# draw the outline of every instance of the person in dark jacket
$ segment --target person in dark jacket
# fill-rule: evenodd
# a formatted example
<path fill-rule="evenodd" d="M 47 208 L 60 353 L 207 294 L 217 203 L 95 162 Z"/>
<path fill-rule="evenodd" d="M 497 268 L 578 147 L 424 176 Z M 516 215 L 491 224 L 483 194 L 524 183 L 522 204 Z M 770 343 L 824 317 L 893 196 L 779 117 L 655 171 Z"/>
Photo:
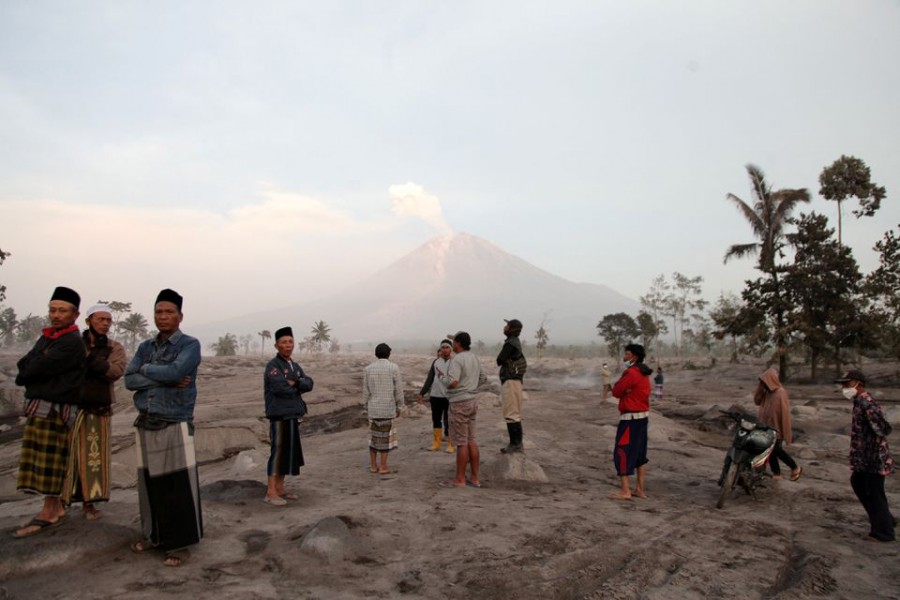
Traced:
<path fill-rule="evenodd" d="M 502 411 L 506 424 L 510 441 L 508 445 L 500 450 L 504 453 L 523 452 L 522 404 L 523 400 L 523 380 L 527 365 L 519 338 L 523 327 L 522 323 L 517 319 L 506 320 L 503 332 L 506 338 L 500 352 L 497 357 L 496 362 L 500 368 L 499 373 L 501 384 L 501 395 Z"/>
<path fill-rule="evenodd" d="M 284 482 L 286 475 L 297 476 L 304 461 L 300 437 L 299 421 L 307 412 L 306 404 L 302 399 L 302 394 L 313 389 L 314 382 L 291 357 L 295 346 L 291 327 L 282 327 L 275 332 L 275 347 L 278 353 L 266 366 L 264 381 L 265 413 L 270 422 L 271 453 L 267 465 L 268 485 L 264 501 L 272 506 L 284 507 L 288 500 L 298 500 L 298 495 L 284 491 Z"/>
<path fill-rule="evenodd" d="M 614 448 L 614 464 L 620 480 L 620 490 L 609 495 L 614 499 L 646 498 L 645 481 L 647 458 L 649 412 L 649 400 L 651 389 L 649 376 L 652 372 L 651 368 L 644 363 L 645 353 L 643 346 L 636 344 L 627 344 L 624 351 L 625 369 L 621 377 L 614 385 L 612 391 L 613 396 L 619 399 L 620 418 Z M 629 477 L 636 473 L 636 486 L 633 493 L 630 488 Z"/>
<path fill-rule="evenodd" d="M 24 427 L 17 480 L 17 490 L 44 495 L 44 500 L 41 512 L 27 524 L 16 531 L 14 537 L 25 537 L 36 534 L 63 521 L 67 513 L 61 499 L 68 455 L 68 436 L 77 416 L 85 370 L 85 349 L 76 322 L 79 315 L 80 297 L 74 290 L 64 287 L 56 287 L 49 303 L 49 318 L 51 326 L 44 329 L 40 338 L 29 352 L 17 362 L 16 384 L 25 387 L 25 406 L 26 422 Z"/>

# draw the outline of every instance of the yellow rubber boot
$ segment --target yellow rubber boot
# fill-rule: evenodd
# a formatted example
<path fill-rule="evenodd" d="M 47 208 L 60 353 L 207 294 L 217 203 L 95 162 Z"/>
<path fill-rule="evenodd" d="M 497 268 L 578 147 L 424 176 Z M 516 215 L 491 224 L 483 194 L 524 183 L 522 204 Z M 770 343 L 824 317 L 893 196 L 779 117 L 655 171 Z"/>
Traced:
<path fill-rule="evenodd" d="M 442 429 L 438 428 L 439 429 L 433 429 L 433 436 L 434 436 L 432 445 L 426 450 L 431 451 L 436 451 L 440 450 Z"/>
<path fill-rule="evenodd" d="M 456 449 L 452 442 L 450 440 L 449 435 L 447 438 L 447 445 L 446 452 L 449 453 L 455 453 Z"/>

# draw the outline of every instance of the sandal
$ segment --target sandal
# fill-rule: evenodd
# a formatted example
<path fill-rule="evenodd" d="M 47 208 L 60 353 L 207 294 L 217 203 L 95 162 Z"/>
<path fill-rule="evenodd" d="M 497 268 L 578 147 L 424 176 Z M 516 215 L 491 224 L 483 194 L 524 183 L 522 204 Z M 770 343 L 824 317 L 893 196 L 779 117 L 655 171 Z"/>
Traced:
<path fill-rule="evenodd" d="M 803 468 L 798 466 L 798 470 L 796 474 L 791 474 L 790 479 L 790 481 L 795 481 L 799 480 L 799 479 L 803 473 Z"/>
<path fill-rule="evenodd" d="M 61 516 L 55 521 L 49 521 L 42 519 L 34 518 L 25 525 L 14 532 L 13 537 L 18 538 L 23 538 L 35 535 L 41 532 L 59 525 L 64 521 L 65 516 Z M 32 527 L 36 527 L 38 528 L 30 531 L 24 531 Z"/>

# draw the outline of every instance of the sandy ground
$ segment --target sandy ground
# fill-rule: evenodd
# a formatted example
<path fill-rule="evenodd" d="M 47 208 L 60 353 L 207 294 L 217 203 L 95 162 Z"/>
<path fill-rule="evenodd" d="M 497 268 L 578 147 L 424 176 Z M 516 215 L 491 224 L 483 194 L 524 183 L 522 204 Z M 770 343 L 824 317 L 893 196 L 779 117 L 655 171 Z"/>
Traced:
<path fill-rule="evenodd" d="M 300 497 L 283 509 L 263 504 L 267 444 L 261 392 L 263 357 L 205 358 L 199 380 L 200 396 L 197 419 L 205 537 L 181 568 L 164 567 L 160 555 L 130 553 L 129 543 L 139 537 L 130 400 L 123 391 L 114 424 L 114 479 L 116 488 L 99 521 L 88 522 L 73 507 L 65 524 L 20 541 L 10 534 L 39 510 L 40 499 L 14 493 L 15 462 L 19 444 L 8 431 L 0 450 L 0 599 L 191 597 L 195 599 L 330 598 L 798 598 L 900 598 L 900 545 L 863 542 L 868 522 L 850 488 L 847 460 L 850 408 L 833 386 L 788 386 L 794 403 L 795 443 L 788 450 L 806 469 L 799 482 L 769 481 L 756 500 L 737 493 L 721 511 L 715 508 L 718 475 L 730 436 L 715 407 L 752 406 L 751 393 L 760 365 L 724 365 L 700 371 L 669 367 L 665 399 L 654 402 L 650 433 L 650 464 L 647 500 L 615 501 L 606 498 L 616 484 L 610 455 L 617 417 L 615 404 L 601 400 L 595 362 L 545 359 L 532 365 L 526 379 L 525 456 L 511 460 L 497 452 L 506 440 L 494 382 L 481 397 L 478 428 L 484 488 L 440 489 L 437 484 L 453 475 L 453 456 L 424 451 L 432 432 L 427 410 L 413 406 L 398 423 L 401 447 L 390 456 L 397 473 L 382 477 L 368 472 L 366 431 L 360 425 L 360 372 L 369 357 L 323 355 L 297 358 L 316 381 L 303 443 L 307 465 L 286 486 Z M 411 401 L 431 361 L 425 356 L 399 356 Z M 326 551 L 309 547 L 310 531 L 322 522 L 338 529 Z M 887 483 L 889 502 L 900 513 L 900 485 L 894 476 Z M 883 397 L 898 399 L 898 389 L 882 389 Z"/>

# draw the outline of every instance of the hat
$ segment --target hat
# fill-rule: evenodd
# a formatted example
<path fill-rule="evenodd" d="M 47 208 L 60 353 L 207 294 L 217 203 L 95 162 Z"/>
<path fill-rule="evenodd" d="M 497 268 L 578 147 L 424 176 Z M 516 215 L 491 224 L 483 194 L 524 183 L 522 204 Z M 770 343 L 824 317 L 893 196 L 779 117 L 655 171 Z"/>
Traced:
<path fill-rule="evenodd" d="M 288 327 L 283 327 L 277 330 L 274 337 L 276 342 L 282 337 L 289 336 L 293 337 L 292 327 L 286 326 Z"/>
<path fill-rule="evenodd" d="M 379 343 L 375 349 L 375 354 L 377 358 L 388 358 L 391 352 L 391 348 L 385 343 Z"/>
<path fill-rule="evenodd" d="M 104 303 L 99 303 L 92 306 L 88 309 L 86 313 L 86 317 L 89 318 L 95 313 L 100 312 L 106 312 L 111 314 L 112 311 L 109 305 Z"/>
<path fill-rule="evenodd" d="M 508 324 L 510 333 L 517 334 L 521 332 L 523 327 L 522 322 L 517 319 L 503 319 Z"/>
<path fill-rule="evenodd" d="M 180 312 L 182 310 L 183 298 L 180 294 L 171 289 L 166 288 L 159 292 L 155 303 L 164 302 L 162 301 L 174 303 Z"/>
<path fill-rule="evenodd" d="M 58 300 L 67 302 L 74 305 L 77 310 L 80 305 L 80 297 L 78 293 L 71 289 L 63 286 L 57 286 L 55 289 L 51 297 L 50 301 Z"/>
<path fill-rule="evenodd" d="M 640 364 L 644 360 L 646 355 L 645 350 L 643 346 L 639 344 L 632 344 L 625 345 L 625 350 L 629 351 L 637 357 L 637 360 Z"/>
<path fill-rule="evenodd" d="M 449 339 L 444 338 L 440 343 L 440 347 L 444 347 L 445 346 L 453 348 L 452 347 L 452 341 Z"/>
<path fill-rule="evenodd" d="M 840 378 L 833 381 L 836 383 L 846 383 L 852 380 L 856 380 L 865 384 L 866 378 L 864 374 L 860 370 L 852 369 L 845 372 L 845 374 Z"/>

